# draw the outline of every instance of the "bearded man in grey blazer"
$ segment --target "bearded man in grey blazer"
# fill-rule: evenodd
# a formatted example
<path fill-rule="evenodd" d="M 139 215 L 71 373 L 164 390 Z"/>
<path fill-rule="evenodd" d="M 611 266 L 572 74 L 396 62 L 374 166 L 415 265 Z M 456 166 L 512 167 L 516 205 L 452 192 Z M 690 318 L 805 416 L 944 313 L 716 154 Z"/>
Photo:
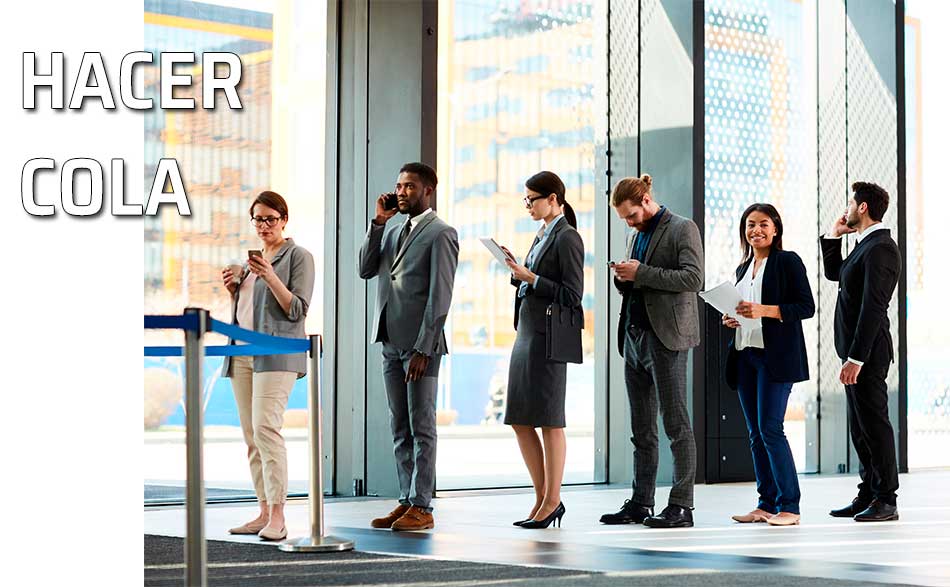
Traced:
<path fill-rule="evenodd" d="M 653 199 L 651 177 L 645 174 L 639 178 L 626 178 L 617 183 L 612 195 L 612 204 L 620 218 L 636 230 L 628 251 L 628 260 L 613 265 L 616 285 L 623 297 L 619 327 L 619 349 L 625 360 L 625 381 L 630 405 L 634 459 L 633 495 L 618 512 L 602 515 L 601 522 L 607 524 L 639 523 L 656 528 L 691 527 L 696 463 L 696 449 L 687 407 L 686 384 L 688 351 L 701 341 L 696 297 L 704 282 L 704 257 L 699 229 L 693 221 L 674 214 Z M 653 515 L 658 458 L 657 408 L 671 443 L 674 466 L 674 477 L 667 507 L 659 515 Z"/>
<path fill-rule="evenodd" d="M 360 250 L 359 274 L 362 279 L 378 278 L 377 298 L 372 340 L 382 344 L 384 386 L 387 394 L 400 494 L 399 505 L 386 516 L 372 520 L 371 527 L 398 530 L 420 530 L 434 527 L 431 502 L 434 491 L 436 456 L 436 402 L 438 373 L 442 355 L 449 353 L 443 329 L 450 308 L 459 249 L 457 231 L 437 217 L 430 206 L 437 183 L 436 171 L 423 163 L 408 163 L 400 169 L 395 188 L 397 207 L 386 206 L 391 195 L 381 195 L 376 202 L 375 214 Z M 408 217 L 404 222 L 387 224 L 398 212 Z"/>

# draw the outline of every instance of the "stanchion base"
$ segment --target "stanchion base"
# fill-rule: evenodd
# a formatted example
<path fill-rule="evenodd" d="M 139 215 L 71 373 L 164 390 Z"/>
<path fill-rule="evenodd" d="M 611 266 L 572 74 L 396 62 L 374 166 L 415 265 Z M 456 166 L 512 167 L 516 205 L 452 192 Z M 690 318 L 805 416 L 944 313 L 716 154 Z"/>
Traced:
<path fill-rule="evenodd" d="M 278 546 L 281 551 L 292 552 L 335 552 L 351 550 L 354 548 L 354 541 L 330 536 L 324 537 L 306 537 L 285 541 Z"/>

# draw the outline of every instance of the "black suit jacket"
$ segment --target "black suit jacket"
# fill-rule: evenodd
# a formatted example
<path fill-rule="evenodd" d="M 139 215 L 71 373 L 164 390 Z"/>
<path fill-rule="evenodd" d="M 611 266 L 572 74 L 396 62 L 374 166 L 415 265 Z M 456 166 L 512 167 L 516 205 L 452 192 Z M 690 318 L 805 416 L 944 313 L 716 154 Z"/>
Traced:
<path fill-rule="evenodd" d="M 835 314 L 835 345 L 838 356 L 843 360 L 850 358 L 879 365 L 885 365 L 893 361 L 894 355 L 887 310 L 900 276 L 902 262 L 899 250 L 888 229 L 879 229 L 865 237 L 843 261 L 841 255 L 842 239 L 821 239 L 825 275 L 830 281 L 839 281 L 839 286 Z"/>
<path fill-rule="evenodd" d="M 800 257 L 795 252 L 774 250 L 770 253 L 762 278 L 762 305 L 778 305 L 783 319 L 762 318 L 762 325 L 766 367 L 771 380 L 775 382 L 791 383 L 809 380 L 807 352 L 801 321 L 815 315 L 815 304 L 806 269 Z M 738 375 L 737 362 L 738 356 L 734 337 L 727 354 L 725 371 L 727 384 L 733 389 L 737 388 Z M 736 282 L 740 281 L 752 265 L 751 259 L 738 267 L 736 271 Z"/>
<path fill-rule="evenodd" d="M 539 277 L 534 287 L 529 286 L 524 298 L 515 297 L 514 312 L 514 330 L 527 327 L 536 332 L 546 332 L 546 308 L 553 302 L 558 302 L 567 307 L 576 307 L 581 305 L 583 292 L 584 246 L 581 236 L 563 217 L 553 228 L 535 260 L 533 272 Z M 522 304 L 526 305 L 525 320 L 528 324 L 519 324 L 519 316 Z M 511 283 L 517 288 L 522 282 L 512 278 Z M 531 248 L 537 246 L 539 239 L 535 238 Z"/>

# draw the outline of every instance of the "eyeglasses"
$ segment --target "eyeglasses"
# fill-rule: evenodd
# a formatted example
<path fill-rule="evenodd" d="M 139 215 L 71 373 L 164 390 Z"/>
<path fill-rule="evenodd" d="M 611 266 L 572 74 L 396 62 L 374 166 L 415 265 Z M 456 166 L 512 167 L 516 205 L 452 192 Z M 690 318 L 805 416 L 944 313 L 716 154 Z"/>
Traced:
<path fill-rule="evenodd" d="M 253 217 L 249 220 L 253 226 L 258 227 L 265 225 L 268 227 L 272 227 L 276 226 L 281 219 L 281 217 L 266 216 L 268 217 Z"/>
<path fill-rule="evenodd" d="M 545 199 L 549 196 L 540 195 L 532 197 L 527 196 L 523 198 L 524 203 L 526 207 L 530 208 L 533 202 L 540 199 Z"/>

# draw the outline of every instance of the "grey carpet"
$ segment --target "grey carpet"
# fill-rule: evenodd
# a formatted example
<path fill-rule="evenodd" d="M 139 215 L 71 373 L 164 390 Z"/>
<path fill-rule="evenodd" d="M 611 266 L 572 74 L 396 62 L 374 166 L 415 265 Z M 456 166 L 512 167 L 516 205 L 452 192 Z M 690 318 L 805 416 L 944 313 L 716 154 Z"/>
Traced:
<path fill-rule="evenodd" d="M 673 587 L 716 587 L 720 586 L 751 587 L 802 587 L 806 586 L 849 587 L 867 586 L 880 587 L 881 583 L 869 583 L 754 573 L 737 573 L 684 569 L 665 569 L 661 572 L 599 573 L 549 568 L 476 563 L 389 556 L 356 551 L 340 553 L 307 554 L 283 552 L 272 546 L 214 541 L 208 541 L 208 584 L 218 586 L 263 587 L 381 585 L 415 587 L 441 586 L 458 587 L 481 585 L 524 587 L 558 587 L 562 586 L 615 587 L 619 585 Z M 179 538 L 145 535 L 145 587 L 181 586 L 184 580 L 183 541 Z"/>

